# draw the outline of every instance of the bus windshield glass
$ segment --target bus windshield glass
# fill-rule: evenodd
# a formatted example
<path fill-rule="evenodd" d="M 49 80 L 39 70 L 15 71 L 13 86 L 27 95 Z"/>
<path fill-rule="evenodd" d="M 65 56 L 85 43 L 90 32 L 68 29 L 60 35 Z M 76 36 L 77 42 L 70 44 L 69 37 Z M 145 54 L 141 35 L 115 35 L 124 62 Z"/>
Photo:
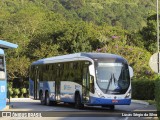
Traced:
<path fill-rule="evenodd" d="M 0 71 L 4 71 L 4 62 L 3 57 L 0 57 Z"/>
<path fill-rule="evenodd" d="M 103 92 L 103 93 L 108 94 L 122 94 L 126 93 L 127 89 L 128 90 L 130 83 L 129 69 L 127 64 L 121 63 L 112 63 L 98 62 L 96 68 L 96 73 L 97 83 L 99 87 Z"/>

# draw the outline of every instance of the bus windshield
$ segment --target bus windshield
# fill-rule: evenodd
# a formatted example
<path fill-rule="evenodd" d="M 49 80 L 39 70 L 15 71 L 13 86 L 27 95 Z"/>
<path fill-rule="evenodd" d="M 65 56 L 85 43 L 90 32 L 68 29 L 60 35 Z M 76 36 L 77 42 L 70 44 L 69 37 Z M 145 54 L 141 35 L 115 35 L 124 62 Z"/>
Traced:
<path fill-rule="evenodd" d="M 102 62 L 98 62 L 97 66 L 96 67 L 96 73 L 97 83 L 99 87 L 103 92 L 103 93 L 108 94 L 123 94 L 127 92 L 125 91 L 127 91 L 130 84 L 130 80 L 129 73 L 128 65 L 123 63 L 110 63 Z"/>
<path fill-rule="evenodd" d="M 4 62 L 3 57 L 0 57 L 0 71 L 4 71 Z"/>

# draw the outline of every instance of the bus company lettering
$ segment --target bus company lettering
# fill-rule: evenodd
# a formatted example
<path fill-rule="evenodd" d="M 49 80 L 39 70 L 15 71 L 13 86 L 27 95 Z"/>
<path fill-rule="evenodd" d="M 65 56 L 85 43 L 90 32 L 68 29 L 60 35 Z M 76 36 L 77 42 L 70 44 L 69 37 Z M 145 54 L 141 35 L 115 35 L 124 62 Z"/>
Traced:
<path fill-rule="evenodd" d="M 78 89 L 79 90 L 81 86 L 77 85 L 75 85 L 75 89 Z"/>
<path fill-rule="evenodd" d="M 64 88 L 64 90 L 71 90 L 71 86 L 70 85 L 66 85 L 65 83 Z"/>
<path fill-rule="evenodd" d="M 1 87 L 0 92 L 5 92 L 5 86 L 1 86 L 0 89 Z"/>
<path fill-rule="evenodd" d="M 40 83 L 40 87 L 43 88 L 43 83 Z"/>

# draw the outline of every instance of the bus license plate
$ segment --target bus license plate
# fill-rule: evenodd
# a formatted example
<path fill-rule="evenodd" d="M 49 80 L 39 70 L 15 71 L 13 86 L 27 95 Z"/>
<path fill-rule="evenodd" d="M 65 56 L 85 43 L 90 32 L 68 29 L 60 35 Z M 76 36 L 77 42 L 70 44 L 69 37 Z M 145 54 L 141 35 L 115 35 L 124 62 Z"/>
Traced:
<path fill-rule="evenodd" d="M 112 103 L 118 103 L 118 100 L 112 100 Z"/>

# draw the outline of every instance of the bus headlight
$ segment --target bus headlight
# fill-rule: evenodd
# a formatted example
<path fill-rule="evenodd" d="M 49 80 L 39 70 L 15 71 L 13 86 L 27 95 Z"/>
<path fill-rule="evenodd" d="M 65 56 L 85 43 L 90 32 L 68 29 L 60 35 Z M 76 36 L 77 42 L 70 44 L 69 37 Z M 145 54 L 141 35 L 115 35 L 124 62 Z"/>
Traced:
<path fill-rule="evenodd" d="M 101 94 L 101 93 L 97 92 L 97 94 L 100 98 Z"/>
<path fill-rule="evenodd" d="M 54 93 L 50 93 L 50 97 L 54 97 Z"/>
<path fill-rule="evenodd" d="M 102 94 L 96 91 L 97 95 L 101 98 L 105 98 Z"/>
<path fill-rule="evenodd" d="M 125 98 L 129 98 L 131 95 L 131 90 L 130 90 L 125 97 Z"/>

